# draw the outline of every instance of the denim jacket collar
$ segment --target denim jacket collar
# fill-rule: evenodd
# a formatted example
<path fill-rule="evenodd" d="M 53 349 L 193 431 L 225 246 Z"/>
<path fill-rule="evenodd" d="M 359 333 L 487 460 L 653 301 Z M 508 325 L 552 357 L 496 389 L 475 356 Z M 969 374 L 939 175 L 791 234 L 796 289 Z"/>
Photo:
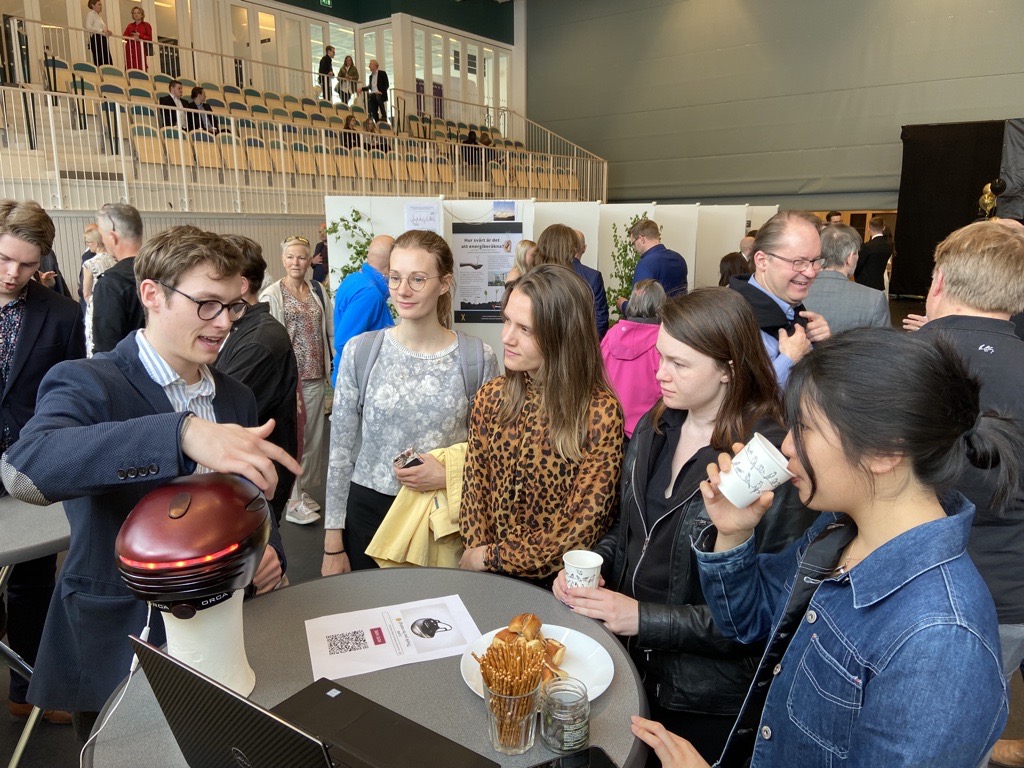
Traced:
<path fill-rule="evenodd" d="M 965 551 L 974 515 L 974 506 L 958 491 L 939 498 L 947 517 L 913 528 L 886 543 L 870 554 L 871 563 L 869 568 L 855 567 L 848 574 L 856 608 L 864 608 L 882 600 L 919 575 L 954 559 Z M 936 535 L 939 530 L 950 533 L 946 535 Z"/>

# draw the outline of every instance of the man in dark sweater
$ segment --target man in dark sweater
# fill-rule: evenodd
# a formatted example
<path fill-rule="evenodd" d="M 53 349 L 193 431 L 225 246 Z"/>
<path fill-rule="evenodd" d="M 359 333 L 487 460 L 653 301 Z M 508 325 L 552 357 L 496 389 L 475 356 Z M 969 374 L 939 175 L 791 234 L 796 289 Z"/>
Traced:
<path fill-rule="evenodd" d="M 1024 309 L 1024 232 L 994 221 L 975 223 L 954 232 L 936 247 L 933 278 L 926 302 L 928 322 L 919 332 L 922 337 L 952 344 L 981 383 L 980 411 L 993 411 L 1013 419 L 1018 426 L 1024 427 L 1024 341 L 1017 337 L 1010 317 Z M 1002 510 L 992 507 L 991 501 L 999 469 L 985 470 L 968 465 L 957 487 L 977 508 L 967 550 L 990 589 L 997 611 L 1004 672 L 1010 676 L 1024 661 L 1024 488 Z M 992 752 L 993 763 L 1006 766 L 1024 766 L 1024 740 L 1000 740 Z"/>
<path fill-rule="evenodd" d="M 241 251 L 244 265 L 242 273 L 249 285 L 243 298 L 251 307 L 234 325 L 216 359 L 215 367 L 246 385 L 256 397 L 259 424 L 275 419 L 275 428 L 267 439 L 298 459 L 297 399 L 298 383 L 297 363 L 287 329 L 270 314 L 268 304 L 259 302 L 258 296 L 265 276 L 266 266 L 260 245 L 245 236 L 227 235 L 226 239 Z M 279 489 L 289 489 L 296 476 L 275 460 Z M 279 523 L 289 496 L 286 490 L 275 494 L 271 507 Z"/>
<path fill-rule="evenodd" d="M 143 225 L 139 211 L 129 204 L 112 203 L 102 206 L 96 218 L 107 253 L 112 254 L 118 263 L 101 274 L 94 287 L 92 336 L 95 353 L 110 351 L 132 331 L 144 327 L 145 315 L 139 297 L 134 271 L 134 258 L 141 248 L 143 237 Z"/>

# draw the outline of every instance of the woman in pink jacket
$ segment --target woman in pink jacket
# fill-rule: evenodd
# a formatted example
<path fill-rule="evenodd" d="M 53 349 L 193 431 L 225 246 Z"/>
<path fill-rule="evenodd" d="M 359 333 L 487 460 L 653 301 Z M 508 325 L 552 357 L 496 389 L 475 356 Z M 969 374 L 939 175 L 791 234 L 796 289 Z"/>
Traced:
<path fill-rule="evenodd" d="M 655 348 L 659 328 L 658 311 L 667 296 L 664 289 L 656 280 L 648 279 L 636 283 L 627 305 L 627 317 L 611 327 L 600 344 L 608 378 L 623 407 L 625 437 L 630 438 L 639 419 L 651 408 L 661 395 L 660 386 L 655 377 L 659 362 L 659 355 Z"/>

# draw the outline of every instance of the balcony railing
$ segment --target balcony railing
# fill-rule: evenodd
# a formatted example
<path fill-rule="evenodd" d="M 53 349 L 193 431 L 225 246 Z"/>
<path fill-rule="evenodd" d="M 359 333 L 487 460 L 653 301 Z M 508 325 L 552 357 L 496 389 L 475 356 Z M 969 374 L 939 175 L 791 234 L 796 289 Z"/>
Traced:
<path fill-rule="evenodd" d="M 0 196 L 35 200 L 52 209 L 95 210 L 105 202 L 125 201 L 144 211 L 223 212 L 266 214 L 322 212 L 326 195 L 380 195 L 506 198 L 577 201 L 602 199 L 606 173 L 606 163 L 570 155 L 539 154 L 513 145 L 497 147 L 472 146 L 395 133 L 386 129 L 380 134 L 343 130 L 339 108 L 326 102 L 307 104 L 284 115 L 240 101 L 206 116 L 211 131 L 179 128 L 176 110 L 163 120 L 151 95 L 128 99 L 111 90 L 100 96 L 91 81 L 69 73 L 71 94 L 0 86 Z"/>

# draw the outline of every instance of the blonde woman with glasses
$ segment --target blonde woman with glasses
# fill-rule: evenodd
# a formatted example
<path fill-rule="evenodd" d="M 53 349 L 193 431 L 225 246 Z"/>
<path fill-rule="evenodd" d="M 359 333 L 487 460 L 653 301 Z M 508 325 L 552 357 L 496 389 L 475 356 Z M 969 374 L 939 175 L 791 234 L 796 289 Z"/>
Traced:
<path fill-rule="evenodd" d="M 323 576 L 378 567 L 365 551 L 402 486 L 419 492 L 447 488 L 447 468 L 426 451 L 463 443 L 468 439 L 471 399 L 479 385 L 497 375 L 497 359 L 491 348 L 475 338 L 452 331 L 453 255 L 445 239 L 432 232 L 414 230 L 402 234 L 394 243 L 387 277 L 392 302 L 401 320 L 396 327 L 362 334 L 351 339 L 343 349 L 333 402 L 327 487 Z M 414 458 L 415 466 L 397 466 L 394 459 L 402 453 Z M 364 352 L 373 340 L 380 342 L 376 357 Z"/>
<path fill-rule="evenodd" d="M 309 279 L 311 256 L 309 239 L 299 236 L 291 236 L 282 243 L 282 261 L 286 276 L 264 289 L 258 298 L 269 305 L 271 315 L 284 325 L 288 332 L 297 359 L 305 423 L 300 443 L 302 452 L 302 475 L 296 478 L 286 509 L 285 519 L 303 526 L 320 520 L 319 505 L 305 490 L 317 488 L 323 480 L 322 451 L 325 395 L 331 372 L 333 324 L 332 314 L 327 307 L 322 286 Z"/>

